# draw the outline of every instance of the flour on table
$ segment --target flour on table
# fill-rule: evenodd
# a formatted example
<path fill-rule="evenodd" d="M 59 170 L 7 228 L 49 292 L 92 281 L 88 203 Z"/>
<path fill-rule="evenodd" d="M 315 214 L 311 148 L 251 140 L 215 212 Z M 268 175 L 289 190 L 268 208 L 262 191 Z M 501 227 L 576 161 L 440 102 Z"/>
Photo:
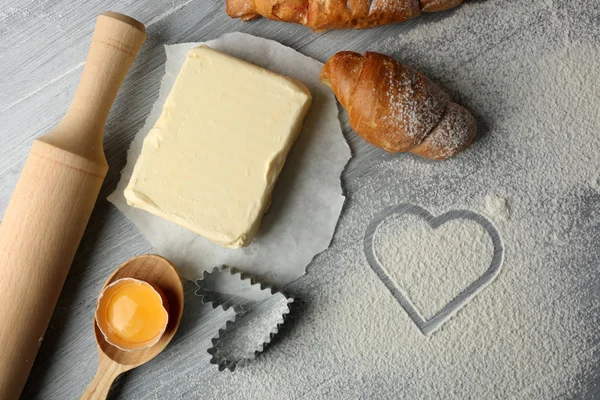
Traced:
<path fill-rule="evenodd" d="M 510 212 L 508 204 L 507 199 L 497 196 L 489 195 L 485 197 L 485 211 L 493 220 L 498 221 L 506 221 L 510 216 Z"/>
<path fill-rule="evenodd" d="M 594 188 L 599 191 L 600 191 L 600 172 L 598 175 L 593 178 L 592 179 L 591 184 L 592 188 Z"/>
<path fill-rule="evenodd" d="M 425 319 L 429 319 L 455 298 L 465 289 L 483 275 L 490 267 L 494 250 L 492 241 L 486 230 L 479 224 L 471 220 L 451 220 L 434 230 L 422 219 L 413 215 L 393 215 L 384 220 L 377 230 L 374 237 L 374 251 L 380 265 L 386 270 L 387 274 L 406 295 Z"/>

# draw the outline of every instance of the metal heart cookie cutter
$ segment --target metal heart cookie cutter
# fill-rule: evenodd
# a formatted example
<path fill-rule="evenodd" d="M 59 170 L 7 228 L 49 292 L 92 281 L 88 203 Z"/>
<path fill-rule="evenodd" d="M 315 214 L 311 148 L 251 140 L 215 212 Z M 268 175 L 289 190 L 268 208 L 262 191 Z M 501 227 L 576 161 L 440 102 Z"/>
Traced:
<path fill-rule="evenodd" d="M 466 210 L 453 210 L 436 217 L 426 210 L 416 205 L 410 204 L 401 204 L 382 211 L 375 216 L 367 228 L 364 240 L 364 249 L 367 260 L 374 271 L 392 294 L 409 315 L 424 335 L 430 335 L 438 329 L 464 306 L 495 278 L 499 273 L 504 259 L 504 246 L 499 232 L 492 222 L 482 215 Z M 437 229 L 448 221 L 465 219 L 476 222 L 486 230 L 492 240 L 493 248 L 493 256 L 489 267 L 486 271 L 432 317 L 428 320 L 420 313 L 412 301 L 383 267 L 374 251 L 374 239 L 378 227 L 385 219 L 396 214 L 410 214 L 420 217 L 433 229 Z"/>
<path fill-rule="evenodd" d="M 293 299 L 268 287 L 252 281 L 253 280 L 226 266 L 216 267 L 210 272 L 204 272 L 202 278 L 196 281 L 198 288 L 195 295 L 200 296 L 203 303 L 210 303 L 213 308 L 221 307 L 225 310 L 232 308 L 235 312 L 235 319 L 227 321 L 225 325 L 212 340 L 212 347 L 207 351 L 212 357 L 210 362 L 217 365 L 220 370 L 228 369 L 233 372 L 236 367 L 245 365 L 249 361 L 256 357 L 279 331 L 279 327 L 283 324 L 285 316 L 290 312 L 289 306 Z"/>

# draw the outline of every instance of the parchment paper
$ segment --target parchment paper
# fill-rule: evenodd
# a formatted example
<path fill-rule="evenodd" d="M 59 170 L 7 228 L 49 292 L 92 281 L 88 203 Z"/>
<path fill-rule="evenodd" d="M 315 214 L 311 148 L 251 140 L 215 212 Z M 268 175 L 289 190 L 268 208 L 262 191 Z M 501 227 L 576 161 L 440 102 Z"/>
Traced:
<path fill-rule="evenodd" d="M 231 33 L 205 43 L 210 47 L 284 75 L 292 77 L 304 83 L 313 94 L 313 103 L 297 141 L 290 153 L 274 190 L 271 207 L 264 217 L 258 234 L 249 247 L 240 249 L 227 249 L 172 223 L 127 205 L 123 192 L 129 180 L 135 163 L 141 151 L 143 140 L 160 115 L 163 106 L 189 49 L 202 43 L 189 43 L 165 46 L 167 58 L 159 95 L 143 127 L 136 135 L 128 152 L 127 162 L 117 189 L 107 198 L 136 225 L 158 252 L 176 264 L 184 277 L 192 280 L 200 277 L 203 271 L 225 264 L 262 278 L 267 284 L 280 287 L 300 277 L 313 257 L 328 247 L 344 202 L 341 186 L 340 175 L 351 154 L 342 133 L 338 118 L 338 110 L 334 96 L 318 79 L 322 64 L 276 42 L 241 33 Z"/>

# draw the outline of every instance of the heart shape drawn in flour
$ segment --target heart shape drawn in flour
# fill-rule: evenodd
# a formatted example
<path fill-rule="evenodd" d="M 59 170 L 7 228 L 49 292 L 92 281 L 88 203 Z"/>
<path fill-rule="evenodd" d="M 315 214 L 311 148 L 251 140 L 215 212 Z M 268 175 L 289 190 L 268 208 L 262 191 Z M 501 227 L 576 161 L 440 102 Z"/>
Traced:
<path fill-rule="evenodd" d="M 499 232 L 492 222 L 482 215 L 466 210 L 453 210 L 436 217 L 421 207 L 411 204 L 401 204 L 382 211 L 376 215 L 367 228 L 364 240 L 364 248 L 367 259 L 371 267 L 415 323 L 424 335 L 430 335 L 438 329 L 448 320 L 471 300 L 499 274 L 503 262 L 504 252 L 504 246 Z M 398 215 L 413 215 L 425 221 L 431 229 L 436 229 L 447 222 L 455 220 L 469 220 L 475 222 L 485 229 L 491 239 L 493 247 L 493 255 L 489 267 L 482 275 L 469 285 L 459 294 L 430 318 L 426 319 L 418 310 L 413 302 L 400 287 L 381 264 L 374 250 L 374 242 L 376 230 L 387 217 Z"/>

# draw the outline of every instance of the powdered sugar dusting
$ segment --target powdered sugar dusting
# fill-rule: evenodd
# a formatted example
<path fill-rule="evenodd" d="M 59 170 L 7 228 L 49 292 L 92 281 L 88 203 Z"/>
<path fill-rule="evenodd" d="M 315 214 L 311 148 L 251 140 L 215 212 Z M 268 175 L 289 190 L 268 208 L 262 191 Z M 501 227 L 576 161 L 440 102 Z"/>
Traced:
<path fill-rule="evenodd" d="M 387 114 L 380 118 L 384 122 L 380 128 L 391 136 L 390 145 L 386 150 L 393 152 L 406 151 L 419 144 L 440 120 L 450 97 L 436 85 L 410 67 L 402 65 L 396 61 L 390 62 L 385 77 L 381 78 L 387 81 L 386 104 L 388 105 Z"/>
<path fill-rule="evenodd" d="M 453 102 L 449 102 L 445 112 L 440 121 L 426 137 L 421 144 L 409 151 L 419 155 L 434 159 L 445 159 L 458 153 L 470 145 L 476 135 L 476 123 L 473 117 L 467 110 Z"/>
<path fill-rule="evenodd" d="M 389 13 L 401 13 L 402 15 L 406 14 L 408 16 L 416 16 L 420 14 L 420 9 L 419 0 L 368 0 L 369 4 L 369 16 L 382 14 Z"/>
<path fill-rule="evenodd" d="M 457 107 L 456 103 L 450 103 L 441 121 L 431 133 L 430 133 L 434 147 L 441 149 L 445 157 L 456 153 L 459 149 L 463 148 L 470 139 L 472 128 L 474 121 L 468 112 L 463 107 Z"/>
<path fill-rule="evenodd" d="M 393 58 L 378 53 L 368 52 L 361 58 L 356 54 L 359 76 L 353 76 L 346 70 L 340 68 L 340 80 L 348 80 L 355 85 L 352 96 L 348 101 L 344 91 L 352 86 L 348 84 L 335 86 L 338 96 L 349 111 L 351 126 L 368 141 L 392 153 L 409 151 L 428 158 L 437 159 L 445 159 L 461 151 L 471 143 L 476 133 L 476 124 L 474 118 L 466 109 L 450 101 L 449 95 L 438 86 L 411 67 L 403 65 Z M 340 54 L 329 62 L 334 64 L 338 61 L 344 59 L 345 54 Z"/>

